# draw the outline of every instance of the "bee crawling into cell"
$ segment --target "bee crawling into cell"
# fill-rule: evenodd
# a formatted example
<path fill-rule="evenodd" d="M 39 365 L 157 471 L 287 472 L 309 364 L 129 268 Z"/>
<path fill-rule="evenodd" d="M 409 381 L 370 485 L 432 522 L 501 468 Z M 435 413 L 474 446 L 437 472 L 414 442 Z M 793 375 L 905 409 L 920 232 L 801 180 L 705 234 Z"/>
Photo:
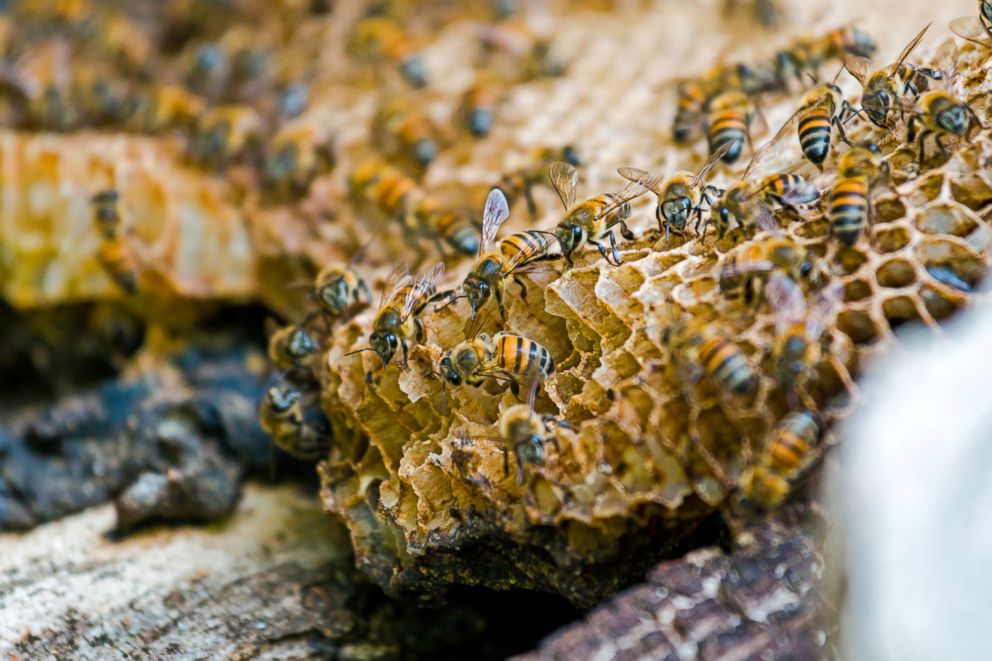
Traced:
<path fill-rule="evenodd" d="M 359 251 L 345 267 L 332 265 L 320 270 L 313 282 L 311 295 L 319 307 L 319 311 L 325 322 L 325 328 L 329 331 L 333 321 L 349 317 L 372 304 L 372 295 L 367 283 L 353 267 L 353 263 L 363 251 Z"/>
<path fill-rule="evenodd" d="M 138 278 L 143 265 L 130 237 L 124 230 L 119 205 L 119 193 L 112 188 L 97 192 L 90 199 L 93 209 L 94 223 L 102 237 L 98 247 L 96 257 L 106 274 L 127 294 L 135 294 L 138 290 Z"/>
<path fill-rule="evenodd" d="M 759 380 L 755 367 L 737 344 L 729 339 L 719 327 L 700 318 L 687 319 L 681 316 L 671 315 L 672 319 L 663 331 L 662 343 L 682 369 L 688 382 L 694 383 L 705 375 L 725 393 L 735 396 L 750 396 L 756 392 Z"/>
<path fill-rule="evenodd" d="M 277 370 L 295 375 L 305 372 L 309 369 L 309 364 L 321 349 L 321 344 L 318 339 L 308 327 L 309 318 L 299 325 L 290 325 L 280 328 L 272 318 L 266 318 L 266 324 L 269 335 L 268 355 L 273 366 Z"/>
<path fill-rule="evenodd" d="M 569 265 L 573 265 L 572 255 L 588 243 L 596 247 L 609 264 L 616 266 L 621 264 L 613 228 L 618 226 L 622 237 L 628 240 L 634 240 L 634 235 L 625 223 L 631 212 L 630 202 L 649 190 L 640 183 L 632 181 L 616 193 L 602 194 L 581 202 L 576 203 L 576 191 L 578 180 L 578 172 L 573 165 L 560 161 L 552 164 L 549 171 L 549 177 L 562 203 L 565 213 L 563 220 L 558 224 L 555 231 L 562 253 Z M 610 252 L 602 242 L 608 239 L 610 244 Z"/>
<path fill-rule="evenodd" d="M 830 192 L 826 213 L 834 237 L 844 245 L 851 246 L 856 243 L 872 215 L 871 191 L 874 186 L 880 179 L 890 179 L 890 168 L 877 146 L 871 144 L 852 148 L 839 157 L 837 165 L 837 177 Z"/>
<path fill-rule="evenodd" d="M 736 505 L 746 512 L 763 512 L 771 510 L 781 505 L 800 479 L 805 475 L 821 454 L 820 442 L 823 436 L 824 424 L 817 413 L 803 410 L 787 414 L 769 434 L 755 464 L 747 469 L 742 476 Z"/>
<path fill-rule="evenodd" d="M 271 385 L 267 390 L 259 407 L 259 417 L 262 428 L 271 438 L 277 447 L 298 458 L 308 460 L 318 459 L 326 455 L 330 447 L 331 438 L 329 426 L 326 419 L 318 406 L 305 406 L 306 396 L 296 387 L 286 380 Z"/>
<path fill-rule="evenodd" d="M 490 436 L 469 436 L 465 430 L 458 430 L 455 435 L 463 447 L 467 441 L 486 438 L 498 441 L 502 444 L 504 475 L 509 475 L 509 456 L 512 451 L 517 466 L 516 481 L 518 485 L 523 483 L 525 465 L 542 465 L 546 462 L 547 445 L 552 443 L 559 454 L 561 450 L 559 440 L 553 427 L 571 429 L 571 425 L 567 421 L 558 419 L 549 414 L 537 415 L 527 404 L 516 404 L 505 410 L 499 418 L 499 434 Z"/>

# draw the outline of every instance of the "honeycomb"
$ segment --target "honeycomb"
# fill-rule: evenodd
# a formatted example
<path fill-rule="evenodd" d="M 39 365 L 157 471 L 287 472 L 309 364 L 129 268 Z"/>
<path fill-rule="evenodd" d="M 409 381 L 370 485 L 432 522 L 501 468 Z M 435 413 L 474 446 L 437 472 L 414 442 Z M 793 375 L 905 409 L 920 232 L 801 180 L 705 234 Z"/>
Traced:
<path fill-rule="evenodd" d="M 670 142 L 676 81 L 724 60 L 767 61 L 800 33 L 823 33 L 859 15 L 881 45 L 879 59 L 893 57 L 923 14 L 940 26 L 960 11 L 890 0 L 852 9 L 853 2 L 817 2 L 801 9 L 783 7 L 774 32 L 724 16 L 719 2 L 556 2 L 509 20 L 520 39 L 546 39 L 565 70 L 554 76 L 510 73 L 490 136 L 472 141 L 458 125 L 461 101 L 487 59 L 502 71 L 515 50 L 475 57 L 488 3 L 437 3 L 428 13 L 399 2 L 379 3 L 398 16 L 430 75 L 424 90 L 410 89 L 397 69 L 349 54 L 349 34 L 363 13 L 362 3 L 336 3 L 330 14 L 305 1 L 211 3 L 181 0 L 115 17 L 162 48 L 150 51 L 110 30 L 98 47 L 149 70 L 158 84 L 187 85 L 212 106 L 248 103 L 262 116 L 261 129 L 242 140 L 227 158 L 196 164 L 190 150 L 205 140 L 193 117 L 174 117 L 175 131 L 112 120 L 88 123 L 71 115 L 15 117 L 2 139 L 4 197 L 0 220 L 0 294 L 20 308 L 124 297 L 100 268 L 89 197 L 110 186 L 119 190 L 126 229 L 148 260 L 133 297 L 150 315 L 169 316 L 174 308 L 154 304 L 161 298 L 260 301 L 286 320 L 301 322 L 313 306 L 297 285 L 323 267 L 352 260 L 375 290 L 397 261 L 419 270 L 439 259 L 428 243 L 414 250 L 394 220 L 365 213 L 348 194 L 348 175 L 374 155 L 373 116 L 390 95 L 411 96 L 438 129 L 439 152 L 417 183 L 457 212 L 478 215 L 485 195 L 504 175 L 533 165 L 535 150 L 574 145 L 583 160 L 579 197 L 618 190 L 626 183 L 614 173 L 620 165 L 667 173 L 702 165 L 704 144 L 678 148 Z M 772 376 L 775 316 L 764 301 L 748 304 L 721 294 L 716 270 L 730 252 L 769 235 L 732 232 L 723 237 L 659 237 L 650 194 L 635 201 L 630 225 L 637 238 L 620 241 L 621 266 L 609 266 L 593 249 L 580 252 L 573 268 L 528 276 L 526 301 L 511 283 L 506 322 L 488 315 L 482 330 L 515 332 L 547 346 L 558 368 L 539 391 L 536 410 L 567 422 L 542 465 L 527 465 L 521 484 L 504 467 L 503 444 L 491 437 L 501 415 L 519 399 L 498 384 L 449 388 L 444 414 L 438 361 L 469 332 L 465 302 L 423 312 L 427 341 L 411 348 L 409 369 L 382 368 L 373 353 L 347 354 L 367 346 L 374 308 L 334 325 L 313 368 L 319 388 L 310 392 L 332 423 L 334 447 L 318 468 L 325 507 L 349 526 L 359 565 L 389 591 L 433 594 L 457 583 L 548 589 L 585 604 L 640 574 L 652 558 L 674 553 L 696 528 L 726 507 L 775 426 L 795 405 Z M 990 137 L 984 128 L 967 141 L 953 141 L 947 162 L 932 154 L 919 169 L 901 139 L 856 120 L 847 126 L 852 141 L 873 140 L 888 155 L 895 181 L 873 193 L 876 220 L 857 244 L 845 249 L 832 240 L 821 210 L 805 208 L 802 219 L 781 217 L 782 231 L 817 256 L 818 288 L 841 287 L 841 304 L 829 320 L 807 396 L 826 422 L 836 422 L 858 404 L 857 378 L 873 355 L 892 347 L 897 326 L 913 321 L 933 327 L 970 301 L 989 264 Z M 707 377 L 692 379 L 665 337 L 676 318 L 710 327 L 735 342 L 761 376 L 753 393 L 727 395 Z M 322 143 L 330 135 L 335 165 L 331 172 L 313 170 L 278 191 L 267 190 L 263 171 L 271 141 L 290 121 L 279 115 L 299 83 L 310 93 L 291 122 Z M 988 52 L 975 44 L 933 47 L 931 38 L 913 54 L 916 62 L 956 60 L 950 87 L 987 122 Z M 201 42 L 232 49 L 253 42 L 270 56 L 258 87 L 183 76 L 202 57 Z M 528 228 L 553 229 L 562 213 L 552 190 L 537 186 L 537 219 L 517 200 L 502 234 Z M 754 139 L 760 145 L 795 111 L 804 89 L 765 95 Z M 767 171 L 803 171 L 794 139 L 787 140 Z M 443 288 L 457 288 L 472 264 L 449 255 Z M 740 178 L 747 153 L 735 170 L 715 169 L 711 183 L 726 187 Z M 833 183 L 833 155 L 822 174 L 808 173 L 822 191 Z M 171 42 L 196 22 L 201 32 L 175 51 Z M 51 26 L 35 17 L 37 36 L 47 39 Z M 852 101 L 859 90 L 846 76 L 841 83 Z M 256 25 L 267 25 L 266 37 L 251 41 Z"/>

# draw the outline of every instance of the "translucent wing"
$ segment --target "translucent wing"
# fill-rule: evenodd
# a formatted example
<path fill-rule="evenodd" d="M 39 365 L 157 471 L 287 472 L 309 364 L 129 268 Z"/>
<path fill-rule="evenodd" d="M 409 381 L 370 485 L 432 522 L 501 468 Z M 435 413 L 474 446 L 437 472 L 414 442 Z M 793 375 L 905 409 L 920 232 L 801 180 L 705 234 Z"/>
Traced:
<path fill-rule="evenodd" d="M 844 58 L 844 66 L 848 73 L 858 81 L 862 87 L 866 86 L 868 79 L 868 72 L 869 62 L 867 58 L 850 55 Z"/>
<path fill-rule="evenodd" d="M 490 192 L 486 200 L 482 221 L 482 238 L 480 246 L 480 254 L 490 249 L 495 242 L 499 228 L 509 215 L 508 203 L 505 196 L 501 190 L 494 188 Z"/>
<path fill-rule="evenodd" d="M 901 65 L 920 42 L 932 23 L 928 23 L 904 48 L 899 57 L 892 72 L 895 72 L 898 68 Z"/>
<path fill-rule="evenodd" d="M 835 283 L 818 292 L 814 300 L 811 312 L 807 317 L 807 337 L 818 339 L 823 333 L 830 318 L 840 302 L 843 291 L 843 284 Z"/>
<path fill-rule="evenodd" d="M 958 36 L 968 41 L 987 47 L 992 47 L 992 42 L 989 41 L 989 33 L 979 20 L 973 17 L 962 17 L 952 20 L 949 26 L 952 32 Z"/>
<path fill-rule="evenodd" d="M 404 301 L 401 317 L 405 320 L 412 311 L 413 311 L 436 291 L 436 285 L 440 280 L 444 273 L 444 266 L 443 262 L 439 262 L 431 268 L 419 274 L 407 294 Z"/>
<path fill-rule="evenodd" d="M 780 197 L 781 201 L 785 204 L 792 206 L 810 204 L 819 199 L 820 195 L 820 190 L 812 181 L 804 181 L 796 185 Z"/>
<path fill-rule="evenodd" d="M 568 210 L 574 205 L 576 189 L 578 181 L 578 172 L 575 167 L 567 163 L 560 161 L 553 162 L 549 169 L 549 178 L 552 184 L 560 198 L 564 208 Z"/>
<path fill-rule="evenodd" d="M 391 301 L 395 295 L 400 289 L 408 284 L 411 278 L 406 264 L 397 264 L 390 272 L 385 281 L 380 299 L 379 310 L 385 305 L 387 301 Z"/>
<path fill-rule="evenodd" d="M 720 271 L 720 278 L 734 280 L 748 275 L 763 274 L 771 272 L 776 267 L 773 263 L 767 260 L 750 260 L 748 261 L 738 261 L 731 263 L 724 264 Z"/>
<path fill-rule="evenodd" d="M 660 192 L 660 184 L 662 181 L 662 177 L 653 176 L 641 169 L 630 167 L 622 167 L 617 170 L 618 174 L 629 181 L 639 183 L 647 189 L 657 194 Z"/>
<path fill-rule="evenodd" d="M 770 208 L 761 201 L 757 205 L 757 210 L 752 220 L 753 224 L 763 231 L 777 233 L 781 231 L 781 227 Z"/>
<path fill-rule="evenodd" d="M 797 121 L 801 113 L 808 109 L 813 104 L 805 104 L 798 109 L 793 114 L 783 125 L 771 140 L 756 151 L 744 172 L 741 180 L 746 180 L 752 177 L 753 173 L 757 171 L 759 166 L 771 159 L 777 155 L 777 147 L 783 137 L 788 134 Z"/>
<path fill-rule="evenodd" d="M 712 169 L 723 157 L 729 149 L 733 146 L 733 142 L 728 142 L 715 152 L 710 155 L 706 161 L 693 178 L 691 185 L 692 188 L 696 188 L 706 177 Z"/>
<path fill-rule="evenodd" d="M 596 217 L 598 219 L 607 215 L 625 203 L 638 197 L 649 190 L 639 182 L 631 181 L 622 189 L 614 194 L 614 198 L 611 204 L 605 207 Z"/>
<path fill-rule="evenodd" d="M 775 272 L 770 275 L 764 290 L 764 294 L 775 314 L 776 334 L 780 336 L 791 326 L 803 320 L 807 312 L 807 305 L 805 295 L 801 287 L 785 274 L 779 272 Z"/>

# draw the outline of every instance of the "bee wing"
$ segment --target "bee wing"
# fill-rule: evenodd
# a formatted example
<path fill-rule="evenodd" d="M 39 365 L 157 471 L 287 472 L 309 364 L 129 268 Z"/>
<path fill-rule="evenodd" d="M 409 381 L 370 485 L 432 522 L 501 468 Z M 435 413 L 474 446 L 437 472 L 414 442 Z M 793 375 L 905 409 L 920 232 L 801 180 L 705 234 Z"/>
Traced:
<path fill-rule="evenodd" d="M 408 284 L 411 278 L 406 264 L 397 264 L 389 273 L 384 284 L 379 304 L 379 310 L 383 307 L 387 301 L 391 300 L 396 293 L 404 286 Z"/>
<path fill-rule="evenodd" d="M 723 157 L 727 152 L 733 146 L 733 142 L 728 142 L 715 152 L 711 154 L 703 165 L 695 175 L 690 185 L 692 188 L 696 188 L 706 177 L 711 170 Z"/>
<path fill-rule="evenodd" d="M 620 167 L 617 171 L 620 176 L 632 182 L 639 183 L 647 189 L 657 194 L 660 190 L 661 177 L 652 176 L 647 172 L 639 168 L 627 167 Z"/>
<path fill-rule="evenodd" d="M 770 207 L 763 203 L 758 203 L 758 209 L 756 214 L 753 219 L 753 224 L 763 231 L 777 233 L 781 233 L 781 227 L 774 215 Z"/>
<path fill-rule="evenodd" d="M 951 31 L 956 35 L 968 41 L 987 47 L 992 46 L 992 42 L 988 41 L 989 33 L 979 20 L 974 17 L 960 17 L 951 21 L 949 25 Z"/>
<path fill-rule="evenodd" d="M 819 338 L 823 333 L 830 317 L 840 302 L 844 286 L 838 282 L 817 293 L 813 303 L 812 312 L 807 318 L 807 336 L 811 338 Z"/>
<path fill-rule="evenodd" d="M 852 77 L 858 81 L 862 87 L 865 87 L 868 79 L 868 72 L 869 62 L 867 58 L 858 56 L 848 55 L 844 60 L 844 67 Z"/>
<path fill-rule="evenodd" d="M 562 161 L 557 161 L 552 163 L 549 169 L 549 178 L 552 184 L 560 198 L 564 208 L 568 210 L 574 205 L 576 189 L 578 181 L 578 172 L 575 167 Z"/>
<path fill-rule="evenodd" d="M 775 314 L 776 333 L 780 336 L 786 331 L 788 327 L 802 320 L 808 310 L 805 295 L 801 287 L 785 274 L 778 272 L 772 272 L 765 286 L 764 294 Z"/>
<path fill-rule="evenodd" d="M 401 318 L 406 319 L 413 310 L 429 296 L 436 285 L 440 280 L 444 273 L 445 268 L 443 262 L 439 262 L 429 269 L 422 272 L 417 277 L 404 300 Z"/>
<path fill-rule="evenodd" d="M 511 273 L 524 264 L 529 261 L 542 257 L 547 254 L 550 248 L 557 243 L 556 235 L 546 232 L 540 232 L 536 237 L 532 231 L 529 235 L 530 240 L 538 242 L 538 247 L 530 252 L 521 250 L 516 252 L 504 262 L 503 273 Z"/>
<path fill-rule="evenodd" d="M 788 205 L 799 205 L 810 204 L 818 199 L 821 193 L 818 187 L 811 181 L 804 181 L 791 189 L 781 197 L 782 202 Z"/>
<path fill-rule="evenodd" d="M 893 72 L 897 71 L 899 67 L 920 42 L 928 30 L 932 23 L 928 23 L 904 48 L 899 57 L 893 69 Z"/>
<path fill-rule="evenodd" d="M 776 155 L 776 148 L 783 137 L 788 134 L 798 120 L 801 113 L 810 107 L 809 103 L 804 105 L 797 109 L 783 125 L 771 140 L 766 143 L 755 152 L 742 177 L 743 181 L 751 178 L 754 172 L 756 172 L 761 164 L 765 163 Z"/>
<path fill-rule="evenodd" d="M 597 219 L 605 216 L 625 203 L 638 197 L 649 190 L 644 185 L 635 181 L 631 181 L 622 189 L 614 194 L 614 199 L 613 203 L 604 208 L 596 217 Z"/>
<path fill-rule="evenodd" d="M 495 188 L 490 191 L 485 204 L 482 221 L 482 235 L 479 254 L 489 250 L 495 242 L 499 228 L 509 215 L 508 203 L 501 189 Z"/>

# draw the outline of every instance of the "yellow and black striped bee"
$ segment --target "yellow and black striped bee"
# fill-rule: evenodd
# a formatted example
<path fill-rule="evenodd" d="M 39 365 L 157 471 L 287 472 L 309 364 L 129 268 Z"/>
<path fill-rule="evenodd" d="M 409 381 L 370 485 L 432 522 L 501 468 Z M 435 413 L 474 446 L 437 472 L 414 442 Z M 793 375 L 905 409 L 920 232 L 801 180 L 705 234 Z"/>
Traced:
<path fill-rule="evenodd" d="M 405 81 L 415 88 L 424 88 L 428 82 L 427 70 L 415 44 L 392 19 L 382 16 L 368 16 L 359 21 L 352 31 L 348 47 L 350 53 L 358 59 L 374 64 L 384 61 L 396 66 Z"/>
<path fill-rule="evenodd" d="M 409 341 L 421 343 L 427 338 L 419 315 L 427 305 L 438 298 L 437 284 L 444 274 L 444 263 L 439 263 L 412 279 L 404 266 L 395 268 L 387 279 L 378 311 L 374 320 L 369 338 L 369 347 L 351 352 L 347 355 L 373 350 L 380 358 L 384 367 L 388 365 L 398 348 L 402 348 L 404 368 L 408 365 Z M 367 381 L 371 382 L 371 370 L 367 374 Z"/>
<path fill-rule="evenodd" d="M 331 437 L 328 425 L 317 407 L 311 407 L 313 414 L 304 409 L 301 392 L 287 383 L 270 385 L 259 407 L 259 420 L 263 429 L 270 437 L 277 447 L 298 458 L 308 460 L 318 459 L 324 456 L 330 448 Z"/>
<path fill-rule="evenodd" d="M 527 272 L 534 263 L 554 257 L 548 254 L 556 238 L 548 232 L 532 230 L 515 233 L 497 242 L 496 236 L 499 228 L 509 215 L 509 208 L 505 197 L 499 189 L 493 189 L 487 198 L 482 220 L 482 239 L 477 260 L 462 284 L 464 296 L 470 302 L 472 320 L 491 297 L 495 297 L 502 319 L 507 318 L 503 299 L 507 278 L 511 278 L 520 286 L 522 296 L 526 297 L 526 287 L 519 276 Z"/>
<path fill-rule="evenodd" d="M 765 294 L 774 313 L 776 333 L 772 354 L 775 375 L 794 406 L 800 398 L 806 398 L 806 387 L 822 357 L 821 339 L 828 322 L 840 299 L 840 289 L 832 287 L 818 293 L 812 306 L 808 306 L 803 288 L 787 274 L 778 272 L 771 275 L 765 289 Z"/>
<path fill-rule="evenodd" d="M 404 225 L 412 235 L 433 240 L 441 256 L 445 253 L 442 242 L 461 254 L 474 255 L 479 251 L 479 233 L 475 225 L 467 214 L 451 208 L 439 199 L 430 195 L 425 195 L 418 198 L 411 206 L 404 219 Z"/>
<path fill-rule="evenodd" d="M 499 82 L 494 74 L 484 71 L 478 71 L 475 80 L 463 96 L 459 112 L 463 124 L 472 136 L 478 138 L 483 138 L 489 135 L 496 117 L 496 109 L 500 98 Z"/>
<path fill-rule="evenodd" d="M 911 144 L 919 139 L 919 163 L 923 163 L 925 156 L 925 138 L 932 134 L 943 158 L 949 155 L 941 138 L 948 135 L 968 138 L 975 127 L 983 128 L 982 123 L 970 105 L 946 92 L 938 90 L 933 90 L 923 94 L 919 99 L 918 107 L 911 109 L 912 114 L 908 123 L 907 143 Z"/>
<path fill-rule="evenodd" d="M 692 140 L 698 133 L 702 125 L 707 98 L 707 91 L 702 82 L 694 80 L 681 82 L 677 89 L 677 107 L 672 132 L 674 141 L 678 144 L 684 144 Z"/>
<path fill-rule="evenodd" d="M 655 213 L 660 232 L 664 232 L 665 239 L 667 243 L 671 231 L 683 236 L 690 214 L 696 213 L 695 231 L 698 231 L 702 216 L 704 204 L 709 206 L 720 192 L 718 188 L 703 183 L 710 171 L 723 157 L 732 145 L 726 144 L 710 156 L 701 168 L 696 172 L 683 171 L 677 172 L 665 179 L 652 176 L 643 170 L 635 168 L 619 168 L 618 173 L 628 180 L 638 182 L 658 197 Z"/>
<path fill-rule="evenodd" d="M 314 126 L 306 124 L 287 124 L 272 137 L 266 150 L 262 180 L 263 186 L 273 195 L 281 199 L 287 199 L 305 194 L 316 177 L 327 173 L 333 168 L 334 158 L 331 139 L 321 134 Z"/>
<path fill-rule="evenodd" d="M 532 165 L 503 176 L 499 185 L 511 203 L 523 194 L 531 218 L 536 218 L 538 213 L 536 203 L 533 197 L 533 188 L 538 185 L 548 183 L 547 171 L 551 164 L 556 161 L 563 161 L 577 167 L 582 167 L 582 161 L 576 149 L 570 145 L 558 148 L 551 148 L 547 147 L 538 149 L 534 155 Z"/>
<path fill-rule="evenodd" d="M 144 90 L 134 98 L 129 122 L 137 130 L 153 133 L 179 128 L 184 129 L 193 129 L 206 108 L 205 102 L 199 96 L 179 85 L 157 84 Z"/>
<path fill-rule="evenodd" d="M 757 226 L 766 229 L 778 228 L 771 214 L 771 206 L 776 205 L 798 214 L 797 206 L 811 204 L 819 199 L 820 193 L 815 185 L 800 175 L 785 173 L 770 174 L 753 180 L 747 177 L 751 169 L 750 165 L 742 181 L 727 189 L 711 208 L 710 221 L 715 227 L 721 239 L 730 229 Z"/>
<path fill-rule="evenodd" d="M 749 97 L 760 93 L 781 88 L 773 71 L 764 67 L 738 63 L 717 65 L 698 78 L 680 81 L 677 90 L 677 108 L 673 126 L 673 139 L 680 145 L 693 139 L 703 127 L 707 112 L 712 111 L 717 98 L 726 93 L 739 92 Z"/>
<path fill-rule="evenodd" d="M 366 281 L 351 267 L 328 266 L 319 272 L 314 281 L 312 294 L 326 320 L 339 319 L 371 304 L 372 296 Z"/>
<path fill-rule="evenodd" d="M 475 386 L 481 385 L 486 378 L 508 383 L 513 395 L 519 395 L 520 381 L 525 379 L 530 387 L 528 402 L 531 410 L 535 401 L 537 386 L 554 373 L 555 363 L 547 348 L 537 342 L 521 336 L 506 332 L 500 332 L 491 337 L 483 333 L 460 343 L 444 354 L 440 362 L 440 376 L 454 387 L 465 383 Z"/>
<path fill-rule="evenodd" d="M 430 118 L 412 100 L 402 97 L 389 99 L 380 109 L 373 119 L 372 129 L 373 139 L 380 148 L 410 164 L 418 171 L 427 167 L 437 156 L 438 149 L 437 138 L 438 132 Z"/>
<path fill-rule="evenodd" d="M 725 337 L 717 327 L 700 319 L 676 319 L 664 329 L 662 340 L 673 357 L 692 371 L 690 375 L 697 379 L 699 375 L 705 374 L 724 391 L 739 396 L 751 395 L 756 391 L 758 384 L 757 372 L 747 357 L 737 345 Z"/>
<path fill-rule="evenodd" d="M 320 346 L 305 324 L 294 325 L 273 329 L 269 340 L 268 353 L 270 360 L 276 369 L 285 372 L 293 371 L 305 367 L 307 362 L 320 350 Z"/>
<path fill-rule="evenodd" d="M 194 159 L 202 165 L 214 169 L 220 169 L 232 161 L 244 156 L 252 150 L 258 147 L 262 134 L 262 120 L 256 111 L 248 106 L 238 105 L 217 106 L 203 114 L 197 125 L 196 134 L 192 144 Z"/>
<path fill-rule="evenodd" d="M 871 212 L 871 187 L 878 178 L 888 176 L 889 169 L 888 164 L 883 158 L 877 146 L 870 145 L 865 147 L 856 147 L 846 152 L 838 159 L 836 180 L 831 190 L 826 214 L 831 226 L 833 234 L 841 243 L 850 246 L 856 242 L 869 219 Z"/>
<path fill-rule="evenodd" d="M 849 117 L 857 114 L 844 97 L 840 88 L 832 83 L 818 85 L 807 92 L 800 107 L 773 138 L 759 152 L 770 151 L 774 149 L 780 139 L 790 131 L 793 125 L 797 125 L 799 142 L 805 157 L 822 171 L 824 162 L 831 148 L 833 130 L 836 128 L 841 139 L 850 145 L 842 125 Z"/>
<path fill-rule="evenodd" d="M 818 78 L 820 68 L 827 60 L 848 55 L 863 57 L 871 57 L 877 49 L 875 42 L 867 33 L 850 26 L 835 29 L 820 37 L 803 37 L 795 41 L 791 47 L 776 54 L 775 59 L 775 67 L 776 77 L 781 87 L 785 87 L 788 76 L 793 75 L 801 84 L 805 75 L 810 75 L 814 78 Z"/>
<path fill-rule="evenodd" d="M 756 114 L 756 107 L 743 92 L 737 90 L 719 94 L 709 102 L 704 122 L 710 153 L 723 152 L 722 160 L 729 164 L 737 163 L 742 153 L 746 141 L 750 145 L 750 126 Z"/>
<path fill-rule="evenodd" d="M 916 66 L 907 62 L 907 58 L 922 39 L 931 24 L 928 24 L 907 44 L 894 64 L 879 70 L 868 76 L 868 61 L 865 57 L 849 56 L 844 61 L 846 70 L 863 86 L 861 107 L 872 122 L 881 128 L 891 128 L 887 120 L 889 110 L 895 108 L 896 100 L 909 95 L 915 98 L 928 89 L 930 80 L 943 80 L 943 74 L 939 70 Z"/>
<path fill-rule="evenodd" d="M 950 29 L 959 36 L 967 40 L 987 48 L 992 48 L 992 0 L 979 0 L 979 17 L 963 17 L 955 19 L 950 23 Z"/>
<path fill-rule="evenodd" d="M 619 192 L 599 195 L 579 203 L 575 201 L 578 173 L 573 165 L 559 161 L 552 164 L 549 171 L 549 178 L 560 198 L 565 211 L 564 219 L 556 226 L 555 235 L 559 242 L 562 254 L 571 266 L 573 262 L 572 254 L 588 243 L 596 247 L 609 264 L 616 265 L 621 264 L 612 227 L 618 226 L 622 237 L 632 241 L 635 237 L 625 223 L 631 212 L 630 201 L 648 191 L 641 183 L 630 182 Z M 611 252 L 600 242 L 609 238 Z"/>
<path fill-rule="evenodd" d="M 544 465 L 546 458 L 546 445 L 551 442 L 560 454 L 560 443 L 552 427 L 571 428 L 570 424 L 551 415 L 538 415 L 525 404 L 516 404 L 506 409 L 500 416 L 498 435 L 480 436 L 476 438 L 486 438 L 498 441 L 502 446 L 504 465 L 504 475 L 509 475 L 509 455 L 512 451 L 517 464 L 516 483 L 522 484 L 525 465 Z M 460 430 L 455 434 L 463 446 L 470 439 L 465 430 Z"/>
<path fill-rule="evenodd" d="M 815 413 L 807 411 L 788 413 L 770 434 L 755 466 L 745 471 L 741 481 L 742 499 L 747 506 L 764 510 L 774 509 L 785 500 L 793 483 L 808 469 L 816 458 L 816 450 L 822 435 L 822 424 Z"/>
<path fill-rule="evenodd" d="M 787 236 L 776 231 L 772 235 L 751 241 L 737 248 L 726 255 L 720 267 L 718 280 L 721 291 L 727 294 L 741 294 L 746 302 L 754 302 L 762 292 L 764 281 L 777 272 L 796 280 L 809 278 L 813 269 L 813 262 L 806 248 Z"/>

